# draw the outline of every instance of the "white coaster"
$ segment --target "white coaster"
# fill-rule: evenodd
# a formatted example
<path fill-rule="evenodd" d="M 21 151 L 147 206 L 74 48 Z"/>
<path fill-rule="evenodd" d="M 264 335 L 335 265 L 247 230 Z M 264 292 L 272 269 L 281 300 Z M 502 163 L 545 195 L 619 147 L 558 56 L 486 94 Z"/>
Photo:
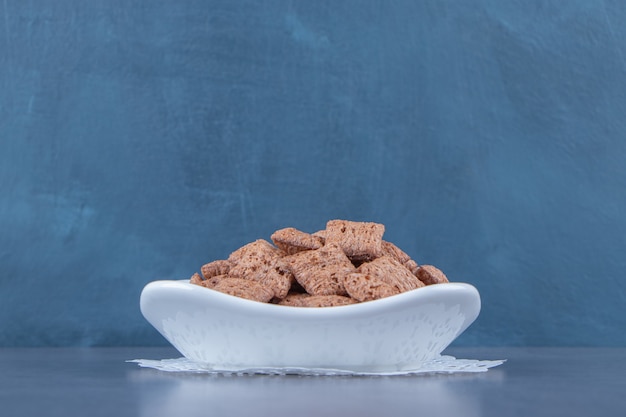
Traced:
<path fill-rule="evenodd" d="M 266 367 L 252 368 L 223 368 L 195 362 L 185 358 L 155 360 L 145 359 L 134 359 L 127 362 L 137 363 L 141 367 L 151 368 L 166 372 L 181 372 L 219 375 L 291 375 L 314 376 L 395 376 L 401 375 L 467 373 L 485 372 L 490 368 L 500 365 L 506 360 L 485 360 L 457 359 L 452 356 L 441 356 L 434 360 L 422 363 L 419 368 L 399 371 L 358 371 L 338 369 L 288 367 L 284 368 L 270 368 Z"/>

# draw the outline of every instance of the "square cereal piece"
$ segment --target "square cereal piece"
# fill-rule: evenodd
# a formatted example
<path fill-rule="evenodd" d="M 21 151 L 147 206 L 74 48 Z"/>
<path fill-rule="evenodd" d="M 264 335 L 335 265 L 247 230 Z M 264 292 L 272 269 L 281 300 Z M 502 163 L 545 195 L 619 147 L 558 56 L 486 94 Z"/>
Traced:
<path fill-rule="evenodd" d="M 382 241 L 382 249 L 383 255 L 390 256 L 398 261 L 402 264 L 404 264 L 412 258 L 401 249 L 393 243 L 386 241 Z"/>
<path fill-rule="evenodd" d="M 302 251 L 319 249 L 323 244 L 322 239 L 305 232 L 290 227 L 278 230 L 272 234 L 271 239 L 278 248 L 291 255 Z"/>
<path fill-rule="evenodd" d="M 281 253 L 280 250 L 264 239 L 259 239 L 241 247 L 230 254 L 227 260 L 231 263 L 231 267 L 238 263 L 243 259 L 250 259 L 251 256 L 255 256 L 254 253 L 258 253 L 257 258 L 264 259 L 267 257 L 279 257 Z"/>
<path fill-rule="evenodd" d="M 281 256 L 282 252 L 263 239 L 259 239 L 240 248 L 231 254 L 228 259 L 231 264 L 228 274 L 229 276 L 246 279 L 258 282 L 273 291 L 275 297 L 280 298 L 284 298 L 288 292 L 293 278 L 289 270 L 282 260 Z"/>
<path fill-rule="evenodd" d="M 414 260 L 410 259 L 410 260 L 403 264 L 412 274 L 417 276 L 417 272 L 419 268 L 419 266 Z"/>
<path fill-rule="evenodd" d="M 306 293 L 289 292 L 287 296 L 285 298 L 278 300 L 276 300 L 276 304 L 282 305 L 286 305 L 295 306 L 301 302 L 300 300 L 311 296 L 310 294 Z"/>
<path fill-rule="evenodd" d="M 339 246 L 335 244 L 328 244 L 317 250 L 300 252 L 283 258 L 294 276 L 296 281 L 311 295 L 347 295 L 343 285 L 343 279 L 345 275 L 354 272 L 355 268 Z"/>
<path fill-rule="evenodd" d="M 431 285 L 435 284 L 448 283 L 449 281 L 445 274 L 439 269 L 434 266 L 430 265 L 421 265 L 417 270 L 416 277 L 422 282 L 426 285 Z"/>
<path fill-rule="evenodd" d="M 228 274 L 231 266 L 231 262 L 227 260 L 218 260 L 205 264 L 201 268 L 201 272 L 204 279 L 208 279 L 215 276 L 221 275 Z"/>
<path fill-rule="evenodd" d="M 326 228 L 325 239 L 326 244 L 334 243 L 339 245 L 351 261 L 358 263 L 373 260 L 383 254 L 382 239 L 385 229 L 384 225 L 370 222 L 358 222 L 342 220 L 330 220 L 327 224 Z"/>
<path fill-rule="evenodd" d="M 355 272 L 348 275 L 344 278 L 344 287 L 350 296 L 360 302 L 370 301 L 395 295 L 400 293 L 400 290 L 395 286 L 389 284 L 377 277 L 367 274 Z"/>
<path fill-rule="evenodd" d="M 297 307 L 330 307 L 347 305 L 356 303 L 356 300 L 349 297 L 338 295 L 320 295 L 298 294 L 291 294 L 277 304 L 281 305 Z"/>
<path fill-rule="evenodd" d="M 202 285 L 202 282 L 203 280 L 200 275 L 196 272 L 191 276 L 190 281 L 191 284 L 200 285 Z"/>
<path fill-rule="evenodd" d="M 323 246 L 325 243 L 326 235 L 326 231 L 325 229 L 315 232 L 311 235 L 319 239 L 321 239 L 320 240 Z"/>
<path fill-rule="evenodd" d="M 417 274 L 418 265 L 415 261 L 411 259 L 409 255 L 407 254 L 394 244 L 390 242 L 384 241 L 382 242 L 383 252 L 383 256 L 389 256 L 393 258 L 410 270 L 413 275 Z"/>
<path fill-rule="evenodd" d="M 208 278 L 202 281 L 200 285 L 201 285 L 207 288 L 213 288 L 221 281 L 226 278 L 229 278 L 229 276 L 224 274 L 225 275 L 216 275 Z"/>
<path fill-rule="evenodd" d="M 254 281 L 238 278 L 226 277 L 218 281 L 212 288 L 214 290 L 231 295 L 252 300 L 266 303 L 270 301 L 274 294 L 272 290 L 264 286 L 260 283 Z"/>
<path fill-rule="evenodd" d="M 424 284 L 404 266 L 392 257 L 387 256 L 383 256 L 370 262 L 364 263 L 357 268 L 357 272 L 375 277 L 398 289 L 400 293 L 411 290 L 424 286 Z"/>

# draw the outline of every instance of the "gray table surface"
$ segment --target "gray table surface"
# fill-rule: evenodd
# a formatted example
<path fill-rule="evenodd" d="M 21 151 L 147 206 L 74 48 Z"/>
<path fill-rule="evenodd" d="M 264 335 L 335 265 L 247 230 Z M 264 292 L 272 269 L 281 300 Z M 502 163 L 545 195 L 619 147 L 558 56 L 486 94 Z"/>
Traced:
<path fill-rule="evenodd" d="M 445 353 L 468 359 L 507 359 L 506 363 L 485 373 L 382 377 L 222 376 L 166 373 L 124 362 L 134 358 L 157 359 L 180 357 L 173 348 L 0 348 L 0 408 L 2 416 L 151 416 L 235 416 L 240 415 L 269 416 L 393 416 L 404 415 L 419 416 L 626 416 L 626 348 L 450 348 Z"/>

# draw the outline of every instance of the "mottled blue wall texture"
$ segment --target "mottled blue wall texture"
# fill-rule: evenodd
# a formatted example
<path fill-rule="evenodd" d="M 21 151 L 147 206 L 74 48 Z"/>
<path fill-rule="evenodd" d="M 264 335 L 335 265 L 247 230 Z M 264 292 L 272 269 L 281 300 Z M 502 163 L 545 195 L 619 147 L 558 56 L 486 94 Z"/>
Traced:
<path fill-rule="evenodd" d="M 226 257 L 233 249 L 287 225 L 314 232 L 332 218 L 384 222 L 387 240 L 395 242 L 419 262 L 439 265 L 452 280 L 473 283 L 481 292 L 483 307 L 480 317 L 456 343 L 460 345 L 626 345 L 626 3 L 619 0 L 541 1 L 293 1 L 3 0 L 0 9 L 0 346 L 93 345 L 158 345 L 167 343 L 141 316 L 138 305 L 140 291 L 149 280 L 186 278 L 207 261 Z"/>

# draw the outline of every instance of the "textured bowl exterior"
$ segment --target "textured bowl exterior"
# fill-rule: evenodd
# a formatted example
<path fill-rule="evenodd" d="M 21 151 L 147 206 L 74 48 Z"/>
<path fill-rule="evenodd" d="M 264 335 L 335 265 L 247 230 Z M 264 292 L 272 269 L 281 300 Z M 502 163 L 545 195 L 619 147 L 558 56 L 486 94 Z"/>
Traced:
<path fill-rule="evenodd" d="M 182 281 L 154 281 L 145 286 L 141 294 L 140 305 L 142 314 L 166 339 L 186 357 L 195 361 L 221 367 L 301 367 L 380 371 L 416 369 L 421 363 L 435 358 L 476 319 L 480 310 L 480 295 L 473 286 L 463 283 L 453 283 L 428 286 L 376 301 L 337 307 L 315 308 L 292 307 L 261 303 L 235 297 Z"/>

